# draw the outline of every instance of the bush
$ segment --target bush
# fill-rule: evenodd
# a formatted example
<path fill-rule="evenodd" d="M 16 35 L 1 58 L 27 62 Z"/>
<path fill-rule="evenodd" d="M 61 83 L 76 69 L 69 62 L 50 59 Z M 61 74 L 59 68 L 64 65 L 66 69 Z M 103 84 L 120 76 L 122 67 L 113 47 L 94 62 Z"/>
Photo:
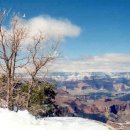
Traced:
<path fill-rule="evenodd" d="M 55 105 L 55 101 L 54 101 L 56 94 L 54 90 L 54 86 L 55 87 L 53 83 L 43 82 L 44 81 L 40 82 L 38 81 L 36 84 L 36 86 L 32 88 L 32 91 L 30 99 L 29 106 L 28 108 L 26 107 L 27 101 L 28 92 L 28 88 L 30 84 L 27 82 L 20 85 L 20 84 L 15 86 L 13 97 L 14 106 L 17 106 L 19 110 L 20 109 L 26 109 L 34 115 L 37 116 L 53 116 L 56 108 L 57 106 Z"/>

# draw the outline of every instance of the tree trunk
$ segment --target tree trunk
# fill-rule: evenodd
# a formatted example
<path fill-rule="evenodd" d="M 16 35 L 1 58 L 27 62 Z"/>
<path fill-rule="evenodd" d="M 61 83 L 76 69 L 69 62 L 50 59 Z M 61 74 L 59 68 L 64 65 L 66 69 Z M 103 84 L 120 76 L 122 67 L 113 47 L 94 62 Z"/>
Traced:
<path fill-rule="evenodd" d="M 13 105 L 12 98 L 13 94 L 12 87 L 13 87 L 11 82 L 11 78 L 8 78 L 7 87 L 7 105 L 8 109 L 13 110 Z"/>
<path fill-rule="evenodd" d="M 30 85 L 29 83 L 28 91 L 27 104 L 27 108 L 31 107 L 30 106 L 30 101 L 32 90 L 34 84 L 33 80 Z"/>

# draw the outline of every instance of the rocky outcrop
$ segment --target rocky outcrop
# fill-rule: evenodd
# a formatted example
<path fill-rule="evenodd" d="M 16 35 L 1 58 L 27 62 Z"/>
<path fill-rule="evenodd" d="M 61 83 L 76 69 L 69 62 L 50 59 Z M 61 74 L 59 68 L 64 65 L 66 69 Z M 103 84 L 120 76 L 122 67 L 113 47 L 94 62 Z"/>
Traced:
<path fill-rule="evenodd" d="M 117 123 L 109 121 L 107 123 L 108 125 L 113 127 L 114 128 L 116 129 L 114 130 L 130 130 L 130 122 L 124 123 Z"/>
<path fill-rule="evenodd" d="M 125 102 L 118 100 L 104 99 L 99 99 L 101 100 L 94 101 L 93 104 L 97 107 L 99 111 L 104 113 L 108 112 L 116 114 L 119 112 L 117 111 L 125 111 L 127 108 L 128 104 Z"/>
<path fill-rule="evenodd" d="M 63 108 L 64 108 L 65 114 L 67 114 L 68 116 L 68 112 L 70 117 L 71 116 L 79 116 L 87 118 L 94 119 L 99 121 L 106 122 L 108 120 L 116 122 L 124 123 L 125 121 L 130 120 L 130 116 L 127 115 L 130 115 L 130 103 L 123 101 L 122 101 L 115 99 L 110 99 L 106 98 L 94 101 L 85 101 L 86 96 L 84 95 L 79 96 L 74 96 L 63 90 L 58 90 L 58 95 L 57 93 L 56 100 L 57 104 Z"/>
<path fill-rule="evenodd" d="M 125 90 L 129 88 L 126 84 L 120 83 L 116 84 L 113 84 L 113 88 L 117 91 L 121 91 Z"/>

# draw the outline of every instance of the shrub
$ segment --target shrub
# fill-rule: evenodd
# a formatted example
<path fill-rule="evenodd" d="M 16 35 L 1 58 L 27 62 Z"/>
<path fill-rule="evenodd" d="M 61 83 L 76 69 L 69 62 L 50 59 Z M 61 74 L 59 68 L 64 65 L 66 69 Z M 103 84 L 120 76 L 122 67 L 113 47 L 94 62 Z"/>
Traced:
<path fill-rule="evenodd" d="M 57 106 L 55 105 L 55 101 L 54 101 L 56 94 L 54 90 L 54 86 L 55 87 L 53 83 L 46 82 L 40 81 L 42 82 L 37 81 L 36 85 L 32 89 L 32 91 L 29 106 L 28 108 L 26 107 L 28 91 L 28 88 L 30 84 L 27 82 L 20 85 L 21 84 L 17 85 L 16 86 L 14 90 L 13 97 L 14 101 L 13 99 L 14 106 L 17 106 L 19 110 L 20 109 L 26 109 L 34 115 L 37 116 L 53 116 L 54 114 L 54 112 Z"/>

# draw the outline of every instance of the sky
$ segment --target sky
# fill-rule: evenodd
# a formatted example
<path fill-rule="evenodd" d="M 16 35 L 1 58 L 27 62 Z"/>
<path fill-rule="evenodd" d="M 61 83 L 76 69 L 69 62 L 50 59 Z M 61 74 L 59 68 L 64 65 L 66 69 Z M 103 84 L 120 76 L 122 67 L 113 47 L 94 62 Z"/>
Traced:
<path fill-rule="evenodd" d="M 14 12 L 19 12 L 25 17 L 29 20 L 31 19 L 35 24 L 38 23 L 42 24 L 39 20 L 43 22 L 43 26 L 39 27 L 47 27 L 46 30 L 49 28 L 50 32 L 48 32 L 49 36 L 54 37 L 58 35 L 62 34 L 64 38 L 62 45 L 63 51 L 62 51 L 64 58 L 56 64 L 60 64 L 61 66 L 59 71 L 90 71 L 116 71 L 130 71 L 130 0 L 0 0 L 0 8 L 4 8 L 9 9 Z M 69 61 L 67 65 L 65 61 Z M 74 67 L 70 67 L 73 65 Z M 75 65 L 72 64 L 75 63 Z"/>

